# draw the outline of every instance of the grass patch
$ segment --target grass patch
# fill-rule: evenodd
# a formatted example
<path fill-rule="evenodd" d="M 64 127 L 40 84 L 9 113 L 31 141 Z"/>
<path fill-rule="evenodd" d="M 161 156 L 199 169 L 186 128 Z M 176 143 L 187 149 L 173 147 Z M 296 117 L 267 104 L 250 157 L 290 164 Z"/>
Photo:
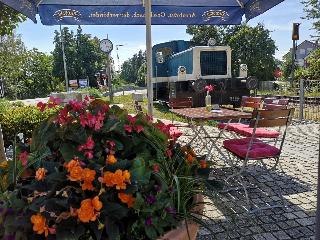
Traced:
<path fill-rule="evenodd" d="M 168 107 L 163 104 L 159 103 L 154 103 L 154 116 L 155 118 L 171 120 L 182 122 L 186 122 L 185 118 L 180 117 L 177 115 L 170 112 Z M 113 100 L 114 105 L 115 104 L 123 104 L 125 109 L 130 113 L 135 113 L 135 111 L 131 95 L 124 95 L 122 96 L 115 96 Z M 147 103 L 147 99 L 144 99 L 144 100 L 141 104 L 143 111 L 143 112 L 147 113 L 147 107 L 148 109 Z"/>

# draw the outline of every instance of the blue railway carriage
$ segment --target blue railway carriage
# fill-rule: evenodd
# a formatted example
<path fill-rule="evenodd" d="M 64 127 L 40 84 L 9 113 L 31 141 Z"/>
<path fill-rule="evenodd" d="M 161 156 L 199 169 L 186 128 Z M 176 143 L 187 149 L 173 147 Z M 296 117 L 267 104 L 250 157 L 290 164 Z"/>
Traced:
<path fill-rule="evenodd" d="M 228 46 L 198 46 L 192 47 L 191 42 L 180 40 L 158 44 L 153 47 L 153 77 L 152 79 L 154 91 L 154 98 L 162 100 L 167 100 L 170 98 L 181 98 L 192 97 L 194 107 L 200 106 L 204 106 L 205 102 L 205 86 L 210 84 L 215 86 L 215 91 L 211 92 L 212 103 L 239 106 L 242 96 L 251 94 L 247 83 L 247 79 L 244 77 L 233 78 L 231 66 L 231 48 Z"/>

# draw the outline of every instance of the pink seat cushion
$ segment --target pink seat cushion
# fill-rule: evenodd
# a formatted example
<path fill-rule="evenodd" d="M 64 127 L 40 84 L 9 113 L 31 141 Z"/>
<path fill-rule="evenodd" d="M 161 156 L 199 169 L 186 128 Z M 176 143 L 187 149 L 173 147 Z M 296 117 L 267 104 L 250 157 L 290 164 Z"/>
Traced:
<path fill-rule="evenodd" d="M 252 136 L 253 132 L 253 128 L 250 128 L 249 125 L 244 124 L 240 123 L 219 123 L 218 126 L 218 128 L 223 129 L 225 128 L 226 130 L 233 131 L 243 136 L 250 137 Z M 262 138 L 275 138 L 279 137 L 280 133 L 278 131 L 265 129 L 266 128 L 257 128 L 255 133 L 255 137 Z"/>
<path fill-rule="evenodd" d="M 251 159 L 259 159 L 275 157 L 280 155 L 280 150 L 277 148 L 261 141 L 255 138 L 249 152 L 248 158 Z M 231 152 L 239 157 L 243 159 L 245 159 L 248 149 L 251 138 L 244 138 L 242 139 L 233 139 L 225 140 L 223 143 L 224 147 Z"/>

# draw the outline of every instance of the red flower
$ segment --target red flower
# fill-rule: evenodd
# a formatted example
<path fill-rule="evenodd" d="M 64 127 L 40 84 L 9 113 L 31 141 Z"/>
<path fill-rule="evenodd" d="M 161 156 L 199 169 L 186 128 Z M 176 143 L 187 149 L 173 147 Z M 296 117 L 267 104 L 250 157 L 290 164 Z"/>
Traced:
<path fill-rule="evenodd" d="M 207 85 L 205 88 L 206 91 L 210 92 L 215 90 L 215 87 L 211 85 Z"/>
<path fill-rule="evenodd" d="M 138 125 L 134 127 L 135 131 L 139 133 L 143 131 L 145 129 L 140 125 Z"/>
<path fill-rule="evenodd" d="M 42 102 L 38 102 L 37 105 L 37 106 L 42 113 L 45 109 L 47 105 L 47 104 Z"/>
<path fill-rule="evenodd" d="M 63 125 L 69 123 L 67 122 L 71 122 L 73 119 L 69 114 L 69 110 L 67 105 L 61 110 L 60 110 L 56 120 L 56 122 Z"/>
<path fill-rule="evenodd" d="M 29 153 L 26 151 L 22 151 L 24 152 L 20 153 L 19 157 L 18 157 L 21 162 L 23 167 L 25 167 L 27 164 L 28 157 Z"/>
<path fill-rule="evenodd" d="M 153 167 L 154 172 L 157 173 L 159 172 L 159 165 L 158 164 L 154 164 Z"/>
<path fill-rule="evenodd" d="M 171 158 L 173 154 L 172 155 L 172 150 L 171 149 L 167 149 L 165 153 L 165 155 L 169 158 Z"/>
<path fill-rule="evenodd" d="M 124 125 L 124 128 L 126 132 L 131 133 L 133 129 L 132 126 L 128 125 Z"/>
<path fill-rule="evenodd" d="M 130 115 L 128 115 L 127 118 L 131 125 L 134 125 L 137 119 L 135 118 L 137 117 L 133 117 Z"/>

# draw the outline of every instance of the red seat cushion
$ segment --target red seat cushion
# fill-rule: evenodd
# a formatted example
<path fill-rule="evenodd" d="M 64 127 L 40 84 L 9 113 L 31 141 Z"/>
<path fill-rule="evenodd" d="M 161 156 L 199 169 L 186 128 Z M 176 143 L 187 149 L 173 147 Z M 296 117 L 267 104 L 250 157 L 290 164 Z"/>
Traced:
<path fill-rule="evenodd" d="M 224 128 L 229 131 L 233 131 L 240 135 L 248 137 L 252 137 L 253 132 L 253 128 L 250 128 L 249 125 L 244 124 L 240 123 L 219 123 L 217 128 L 224 129 Z M 265 129 L 266 128 L 257 128 L 255 133 L 255 137 L 262 138 L 275 138 L 279 137 L 280 133 L 278 131 Z"/>
<path fill-rule="evenodd" d="M 275 157 L 280 155 L 280 150 L 277 148 L 273 146 L 263 142 L 255 138 L 249 152 L 248 158 L 251 159 L 259 159 Z M 244 159 L 246 156 L 251 138 L 245 138 L 241 139 L 233 139 L 225 140 L 223 143 L 224 147 L 231 152 L 241 158 Z"/>
<path fill-rule="evenodd" d="M 219 123 L 218 126 L 218 128 L 223 129 L 224 129 L 226 125 L 226 130 L 233 131 L 234 129 L 234 128 L 243 126 L 247 126 L 247 125 L 240 123 Z"/>
<path fill-rule="evenodd" d="M 262 138 L 275 138 L 279 137 L 280 133 L 278 131 L 265 129 L 266 128 L 257 128 L 255 132 L 255 136 L 253 137 Z M 242 124 L 244 125 L 234 126 L 232 130 L 233 131 L 243 136 L 250 137 L 252 137 L 254 128 L 250 128 L 249 125 L 246 125 Z"/>
<path fill-rule="evenodd" d="M 183 134 L 182 131 L 181 131 L 176 127 L 170 126 L 169 131 L 170 137 L 174 139 L 177 139 L 178 138 Z"/>

